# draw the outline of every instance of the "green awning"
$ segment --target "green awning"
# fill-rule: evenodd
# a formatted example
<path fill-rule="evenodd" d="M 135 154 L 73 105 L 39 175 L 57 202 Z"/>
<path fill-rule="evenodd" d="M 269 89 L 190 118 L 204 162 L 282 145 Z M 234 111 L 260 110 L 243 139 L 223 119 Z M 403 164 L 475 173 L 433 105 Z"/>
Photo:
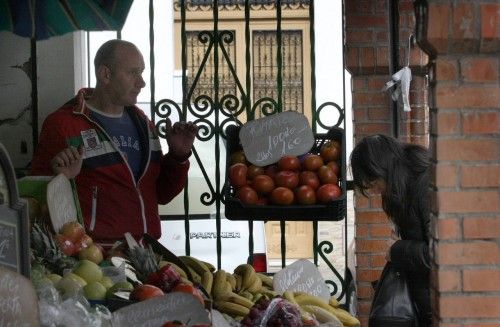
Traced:
<path fill-rule="evenodd" d="M 7 30 L 21 36 L 33 38 L 40 40 L 78 30 L 92 31 L 121 30 L 123 26 L 133 1 L 134 0 L 0 0 L 0 30 Z"/>

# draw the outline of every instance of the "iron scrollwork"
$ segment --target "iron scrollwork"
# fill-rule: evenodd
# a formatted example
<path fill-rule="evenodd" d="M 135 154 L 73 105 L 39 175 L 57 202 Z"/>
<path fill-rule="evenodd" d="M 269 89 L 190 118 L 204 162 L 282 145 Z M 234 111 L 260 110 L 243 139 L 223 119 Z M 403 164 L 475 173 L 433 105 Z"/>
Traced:
<path fill-rule="evenodd" d="M 323 241 L 317 245 L 317 250 L 318 248 L 318 253 L 327 265 L 338 279 L 341 285 L 341 291 L 337 298 L 339 301 L 343 298 L 346 292 L 346 285 L 345 280 L 328 259 L 326 254 L 330 254 L 333 250 L 333 244 L 328 241 Z M 331 280 L 326 280 L 325 283 L 333 290 L 329 293 L 333 296 L 337 294 L 339 287 L 335 281 Z"/>

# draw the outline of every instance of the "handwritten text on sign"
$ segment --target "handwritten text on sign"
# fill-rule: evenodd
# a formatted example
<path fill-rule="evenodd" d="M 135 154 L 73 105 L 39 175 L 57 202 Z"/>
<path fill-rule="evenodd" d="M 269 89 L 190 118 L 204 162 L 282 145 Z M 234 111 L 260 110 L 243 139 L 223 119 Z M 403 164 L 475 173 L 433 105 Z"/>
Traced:
<path fill-rule="evenodd" d="M 202 305 L 199 300 L 189 293 L 174 292 L 169 293 L 164 296 L 152 298 L 144 301 L 129 305 L 114 312 L 113 317 L 113 325 L 124 327 L 142 326 L 147 327 L 156 327 L 161 325 L 170 320 L 178 320 L 184 322 L 189 322 L 188 325 L 199 323 L 203 323 L 207 324 L 210 322 L 207 312 Z"/>
<path fill-rule="evenodd" d="M 9 268 L 16 270 L 18 269 L 18 253 L 16 235 L 17 237 L 17 230 L 15 225 L 0 222 L 0 264 Z"/>
<path fill-rule="evenodd" d="M 293 291 L 301 291 L 324 299 L 328 301 L 330 297 L 329 289 L 316 266 L 308 260 L 301 259 L 288 266 L 277 273 L 275 275 L 273 279 L 273 286 L 276 291 L 282 294 L 284 292 L 288 290 Z"/>
<path fill-rule="evenodd" d="M 248 161 L 257 166 L 265 166 L 276 162 L 285 155 L 301 155 L 309 151 L 312 147 L 314 143 L 314 137 L 307 118 L 303 115 L 294 111 L 286 111 L 281 113 L 276 114 L 248 122 L 242 126 L 239 136 L 245 155 Z"/>

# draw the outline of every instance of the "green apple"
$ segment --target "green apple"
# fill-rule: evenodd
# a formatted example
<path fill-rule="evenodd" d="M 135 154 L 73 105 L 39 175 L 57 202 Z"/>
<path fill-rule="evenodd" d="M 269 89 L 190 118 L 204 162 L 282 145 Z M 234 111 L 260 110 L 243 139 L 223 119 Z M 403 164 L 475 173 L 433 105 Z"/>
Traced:
<path fill-rule="evenodd" d="M 106 295 L 108 298 L 113 296 L 114 293 L 120 291 L 131 291 L 135 288 L 134 287 L 131 282 L 125 281 L 121 281 L 116 283 L 111 287 L 109 288 L 106 294 Z"/>
<path fill-rule="evenodd" d="M 78 252 L 79 259 L 82 260 L 88 260 L 98 264 L 103 260 L 103 254 L 101 248 L 95 244 L 92 244 L 82 249 Z"/>
<path fill-rule="evenodd" d="M 101 284 L 107 289 L 111 288 L 114 284 L 113 280 L 109 277 L 107 276 L 103 276 L 103 277 L 100 281 Z"/>
<path fill-rule="evenodd" d="M 62 277 L 61 275 L 53 273 L 49 274 L 46 277 L 51 280 L 54 285 L 58 285 L 57 284 Z"/>
<path fill-rule="evenodd" d="M 78 283 L 81 287 L 85 286 L 87 283 L 87 281 L 78 275 L 75 274 L 71 272 L 65 274 L 62 278 L 72 279 Z"/>
<path fill-rule="evenodd" d="M 73 271 L 73 273 L 79 276 L 84 279 L 87 283 L 100 281 L 102 279 L 103 275 L 102 269 L 95 263 L 89 260 L 84 259 L 86 260 L 81 260 Z"/>
<path fill-rule="evenodd" d="M 76 295 L 83 287 L 80 280 L 70 275 L 74 275 L 74 274 L 69 273 L 63 277 L 58 281 L 56 285 L 56 289 L 64 296 L 69 296 Z M 84 283 L 83 279 L 82 279 L 75 275 L 77 278 L 81 279 Z"/>
<path fill-rule="evenodd" d="M 101 284 L 100 282 L 96 281 L 88 283 L 86 286 L 83 287 L 84 295 L 88 300 L 94 300 L 101 301 L 105 299 L 106 297 L 106 287 Z"/>

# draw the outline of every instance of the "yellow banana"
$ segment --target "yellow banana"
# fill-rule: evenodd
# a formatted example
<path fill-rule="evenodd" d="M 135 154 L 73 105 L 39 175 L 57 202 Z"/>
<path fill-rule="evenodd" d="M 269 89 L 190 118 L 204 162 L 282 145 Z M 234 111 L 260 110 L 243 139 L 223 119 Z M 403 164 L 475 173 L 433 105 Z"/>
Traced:
<path fill-rule="evenodd" d="M 231 293 L 232 291 L 232 287 L 230 283 L 226 280 L 225 285 L 225 293 Z"/>
<path fill-rule="evenodd" d="M 331 308 L 327 301 L 323 300 L 322 298 L 305 293 L 300 292 L 294 292 L 294 297 L 296 301 L 299 305 L 313 305 L 324 308 L 325 310 L 329 310 Z"/>
<path fill-rule="evenodd" d="M 188 269 L 190 273 L 192 278 L 192 282 L 197 283 L 201 283 L 201 277 L 194 269 L 189 266 L 187 266 Z"/>
<path fill-rule="evenodd" d="M 324 309 L 333 314 L 341 321 L 344 326 L 349 327 L 356 327 L 360 326 L 359 320 L 354 317 L 344 310 L 340 308 L 335 308 L 329 305 L 328 302 L 319 297 L 304 293 L 294 293 L 295 299 L 300 306 L 313 305 Z"/>
<path fill-rule="evenodd" d="M 226 281 L 228 281 L 230 283 L 232 290 L 236 290 L 236 279 L 234 275 L 230 273 L 226 273 Z"/>
<path fill-rule="evenodd" d="M 235 287 L 235 291 L 239 292 L 241 290 L 242 286 L 242 279 L 241 275 L 236 274 L 232 275 L 234 276 L 236 283 Z"/>
<path fill-rule="evenodd" d="M 267 297 L 265 298 L 271 299 L 279 295 L 276 291 L 270 290 L 266 288 L 261 288 L 260 292 L 264 295 Z"/>
<path fill-rule="evenodd" d="M 186 265 L 194 270 L 199 276 L 203 275 L 205 271 L 210 271 L 210 269 L 201 261 L 191 256 L 179 256 L 179 259 Z"/>
<path fill-rule="evenodd" d="M 239 294 L 239 295 L 248 299 L 251 300 L 253 299 L 253 295 L 250 292 L 246 291 L 241 291 Z"/>
<path fill-rule="evenodd" d="M 247 298 L 233 292 L 229 292 L 221 296 L 218 300 L 220 300 L 235 303 L 241 305 L 242 305 L 250 309 L 254 304 L 255 303 L 251 300 L 247 299 Z"/>
<path fill-rule="evenodd" d="M 257 303 L 264 295 L 261 293 L 255 293 L 253 296 L 252 301 L 255 303 Z"/>
<path fill-rule="evenodd" d="M 201 277 L 201 284 L 208 294 L 211 294 L 211 292 L 213 285 L 213 273 L 209 271 L 205 271 Z"/>
<path fill-rule="evenodd" d="M 339 307 L 340 304 L 335 296 L 331 296 L 329 300 L 329 305 L 335 308 Z"/>
<path fill-rule="evenodd" d="M 262 273 L 257 273 L 257 275 L 261 280 L 263 285 L 264 285 L 270 288 L 271 289 L 273 289 L 273 279 L 269 276 Z"/>
<path fill-rule="evenodd" d="M 215 299 L 219 298 L 218 297 L 226 292 L 226 273 L 223 269 L 219 270 L 214 273 L 212 291 L 212 297 Z"/>
<path fill-rule="evenodd" d="M 250 309 L 242 305 L 230 302 L 217 300 L 214 303 L 216 308 L 222 313 L 225 313 L 233 317 L 236 316 L 246 316 L 250 311 Z"/>
<path fill-rule="evenodd" d="M 235 274 L 244 275 L 244 272 L 249 269 L 254 270 L 255 273 L 254 267 L 249 264 L 241 264 L 235 268 L 234 271 Z"/>
<path fill-rule="evenodd" d="M 360 321 L 356 318 L 352 316 L 349 312 L 340 308 L 335 308 L 329 307 L 331 308 L 330 312 L 334 314 L 342 323 L 345 327 L 359 327 L 360 325 Z"/>
<path fill-rule="evenodd" d="M 313 305 L 305 305 L 300 307 L 308 313 L 312 314 L 320 323 L 333 323 L 333 326 L 337 326 L 342 327 L 343 325 L 341 321 L 333 314 L 327 310 L 323 308 Z"/>
<path fill-rule="evenodd" d="M 254 282 L 248 287 L 248 291 L 252 293 L 255 293 L 261 290 L 262 286 L 262 282 L 261 279 L 256 276 L 256 274 L 253 275 L 255 275 Z"/>
<path fill-rule="evenodd" d="M 214 265 L 210 263 L 205 261 L 199 260 L 202 263 L 212 272 L 215 272 L 216 269 Z"/>
<path fill-rule="evenodd" d="M 294 304 L 298 304 L 297 303 L 294 297 L 294 293 L 291 291 L 286 291 L 283 293 L 283 297 L 290 302 Z"/>
<path fill-rule="evenodd" d="M 186 272 L 181 268 L 177 265 L 173 263 L 168 261 L 163 260 L 161 261 L 160 261 L 158 265 L 160 269 L 161 268 L 168 264 L 172 266 L 177 272 L 182 277 L 187 279 L 188 278 Z"/>
<path fill-rule="evenodd" d="M 253 267 L 249 265 L 249 267 L 243 271 L 242 280 L 242 289 L 245 290 L 250 288 L 251 287 L 255 288 L 256 287 L 256 283 L 260 282 L 260 286 L 257 290 L 262 286 L 262 282 L 261 282 L 260 278 L 258 278 Z"/>

